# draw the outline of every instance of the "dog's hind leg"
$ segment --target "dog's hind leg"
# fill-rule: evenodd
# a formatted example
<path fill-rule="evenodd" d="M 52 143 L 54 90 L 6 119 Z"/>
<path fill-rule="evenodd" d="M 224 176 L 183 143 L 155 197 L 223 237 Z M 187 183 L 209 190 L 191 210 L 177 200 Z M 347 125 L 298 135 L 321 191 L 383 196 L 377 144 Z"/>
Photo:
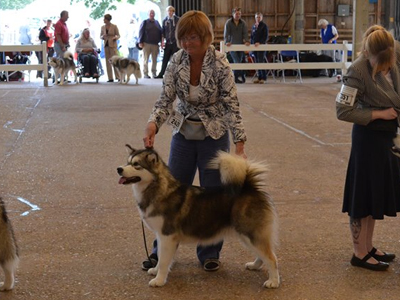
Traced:
<path fill-rule="evenodd" d="M 130 80 L 130 75 L 127 75 L 127 80 L 126 78 L 125 84 L 129 84 L 128 83 Z"/>
<path fill-rule="evenodd" d="M 65 76 L 65 72 L 61 72 L 60 75 L 60 85 L 63 85 L 64 83 Z"/>
<path fill-rule="evenodd" d="M 15 282 L 14 276 L 18 263 L 18 259 L 13 259 L 15 260 L 7 261 L 3 264 L 2 265 L 5 276 L 5 280 L 3 285 L 0 285 L 0 291 L 3 291 L 12 290 L 14 286 L 14 280 Z"/>
<path fill-rule="evenodd" d="M 269 279 L 264 282 L 263 286 L 267 288 L 278 288 L 280 283 L 277 258 L 273 250 L 274 246 L 272 241 L 268 239 L 268 236 L 261 239 L 257 239 L 250 241 L 247 237 L 241 236 L 242 241 L 247 245 L 249 249 L 253 251 L 257 256 L 254 262 L 250 262 L 246 264 L 246 269 L 253 270 L 258 270 L 266 263 L 269 275 Z"/>
<path fill-rule="evenodd" d="M 75 79 L 75 83 L 78 84 L 79 84 L 79 83 L 76 70 L 74 68 L 72 71 L 74 75 Z"/>
<path fill-rule="evenodd" d="M 157 238 L 158 244 L 158 255 L 159 259 L 156 267 L 148 270 L 148 274 L 155 275 L 157 276 L 149 282 L 149 285 L 153 287 L 163 286 L 166 283 L 170 267 L 175 253 L 178 247 L 179 243 L 171 236 L 162 236 L 159 238 Z"/>

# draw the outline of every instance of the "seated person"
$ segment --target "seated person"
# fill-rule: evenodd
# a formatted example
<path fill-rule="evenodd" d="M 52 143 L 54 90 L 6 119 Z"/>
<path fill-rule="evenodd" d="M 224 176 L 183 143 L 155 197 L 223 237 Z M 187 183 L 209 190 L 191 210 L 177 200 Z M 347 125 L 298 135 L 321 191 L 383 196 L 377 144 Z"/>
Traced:
<path fill-rule="evenodd" d="M 94 41 L 90 36 L 90 31 L 86 27 L 83 31 L 80 37 L 77 41 L 75 50 L 78 55 L 78 60 L 82 61 L 83 69 L 83 73 L 86 78 L 92 76 L 95 78 L 99 77 L 97 71 L 98 58 L 97 57 L 97 47 Z"/>

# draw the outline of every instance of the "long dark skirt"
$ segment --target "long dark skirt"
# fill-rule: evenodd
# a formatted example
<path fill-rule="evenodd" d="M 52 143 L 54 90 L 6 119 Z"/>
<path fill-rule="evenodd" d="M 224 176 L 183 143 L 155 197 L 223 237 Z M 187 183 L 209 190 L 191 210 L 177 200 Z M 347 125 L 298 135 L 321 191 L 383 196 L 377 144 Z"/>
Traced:
<path fill-rule="evenodd" d="M 363 218 L 371 215 L 375 219 L 382 219 L 386 216 L 395 216 L 400 209 L 400 159 L 391 153 L 391 148 L 393 145 L 393 139 L 397 134 L 391 131 L 372 130 L 368 127 L 354 124 L 352 134 L 352 145 L 346 179 L 342 211 L 347 212 L 350 217 L 357 218 Z"/>

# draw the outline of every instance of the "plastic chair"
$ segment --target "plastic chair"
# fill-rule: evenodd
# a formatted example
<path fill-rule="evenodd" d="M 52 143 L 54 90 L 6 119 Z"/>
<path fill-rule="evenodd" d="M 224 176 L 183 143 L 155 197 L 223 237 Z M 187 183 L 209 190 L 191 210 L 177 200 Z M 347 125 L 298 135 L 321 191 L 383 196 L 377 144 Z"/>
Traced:
<path fill-rule="evenodd" d="M 299 57 L 299 52 L 297 51 L 281 51 L 277 54 L 279 55 L 279 59 L 281 63 L 289 63 L 294 62 L 298 63 L 300 62 Z M 296 77 L 295 82 L 297 79 L 298 76 L 301 84 L 302 82 L 301 69 L 296 69 L 294 70 L 296 73 Z M 285 70 L 281 70 L 282 72 L 282 78 L 284 82 L 286 82 L 285 77 Z M 291 60 L 287 61 L 287 58 L 292 58 Z"/>

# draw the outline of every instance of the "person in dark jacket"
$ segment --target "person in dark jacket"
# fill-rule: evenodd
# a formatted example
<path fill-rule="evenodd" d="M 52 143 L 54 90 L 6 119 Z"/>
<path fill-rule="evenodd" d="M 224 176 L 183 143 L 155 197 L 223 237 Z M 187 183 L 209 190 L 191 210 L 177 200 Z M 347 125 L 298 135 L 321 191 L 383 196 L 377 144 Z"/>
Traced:
<path fill-rule="evenodd" d="M 148 68 L 148 61 L 151 54 L 152 66 L 151 70 L 153 78 L 157 78 L 157 57 L 159 53 L 159 43 L 161 42 L 162 34 L 162 29 L 159 23 L 155 18 L 155 11 L 150 9 L 149 14 L 149 18 L 143 21 L 140 26 L 139 33 L 139 47 L 143 49 L 143 56 L 144 54 L 143 62 L 143 68 L 144 78 L 150 79 Z"/>
<path fill-rule="evenodd" d="M 176 41 L 175 35 L 175 31 L 177 24 L 179 20 L 179 17 L 175 15 L 175 8 L 169 5 L 166 10 L 168 15 L 162 22 L 162 42 L 161 46 L 164 50 L 164 54 L 163 58 L 162 67 L 160 72 L 156 78 L 163 78 L 166 69 L 169 61 L 173 54 L 179 50 Z"/>
<path fill-rule="evenodd" d="M 39 36 L 40 43 L 45 42 L 47 43 L 47 56 L 49 57 L 53 57 L 54 53 L 54 32 L 52 28 L 51 29 L 52 24 L 52 20 L 48 19 L 45 26 L 44 27 L 40 29 Z M 43 62 L 42 56 L 42 52 L 40 51 L 36 51 L 36 55 L 38 59 L 39 64 L 42 64 Z M 37 78 L 42 78 L 42 71 L 38 71 L 37 74 Z M 49 71 L 51 67 L 49 65 Z"/>
<path fill-rule="evenodd" d="M 252 28 L 251 35 L 251 44 L 255 44 L 255 48 L 261 44 L 266 44 L 268 37 L 269 32 L 268 27 L 263 21 L 263 17 L 262 13 L 258 12 L 255 15 L 255 23 Z M 257 79 L 252 82 L 257 83 L 263 84 L 267 79 L 266 70 L 257 70 Z M 263 63 L 266 52 L 264 51 L 254 51 L 253 54 L 257 63 Z"/>
<path fill-rule="evenodd" d="M 248 39 L 248 32 L 247 25 L 245 21 L 241 19 L 241 8 L 236 7 L 232 9 L 232 17 L 225 23 L 224 30 L 224 39 L 225 43 L 228 47 L 234 44 L 244 44 L 247 46 L 251 45 Z M 234 63 L 241 63 L 244 58 L 244 51 L 230 51 L 230 54 Z M 235 79 L 235 83 L 245 83 L 245 73 L 241 70 L 234 70 Z M 241 77 L 241 80 L 238 78 Z"/>

